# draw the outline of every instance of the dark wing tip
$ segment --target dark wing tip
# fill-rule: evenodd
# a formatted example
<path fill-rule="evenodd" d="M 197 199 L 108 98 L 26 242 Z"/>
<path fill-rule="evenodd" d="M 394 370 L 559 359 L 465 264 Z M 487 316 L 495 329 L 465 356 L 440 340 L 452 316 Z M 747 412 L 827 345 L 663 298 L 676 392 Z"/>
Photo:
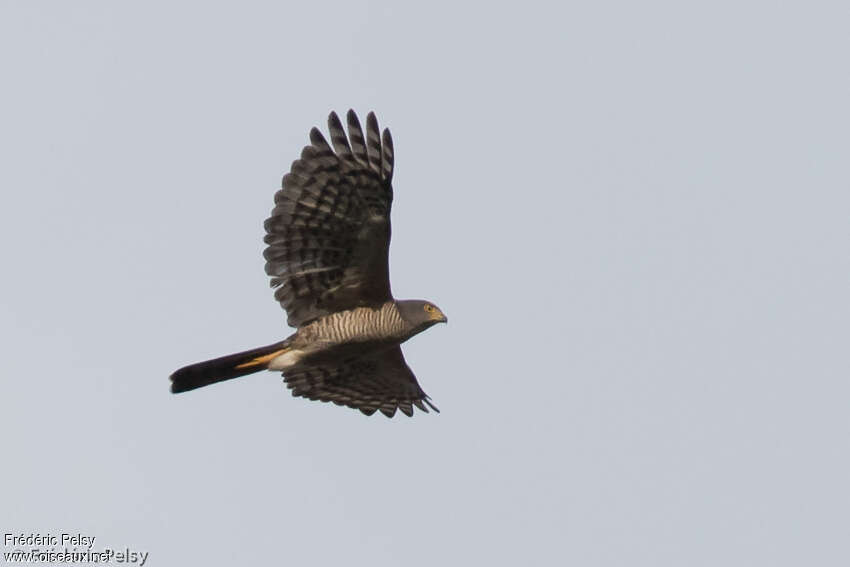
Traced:
<path fill-rule="evenodd" d="M 426 396 L 423 401 L 432 409 L 437 413 L 440 413 L 440 410 L 431 402 L 429 397 Z"/>
<path fill-rule="evenodd" d="M 309 133 L 310 140 L 313 145 L 322 149 L 331 149 L 327 142 L 325 138 L 319 129 L 314 126 Z"/>
<path fill-rule="evenodd" d="M 350 159 L 352 155 L 352 151 L 349 142 L 342 124 L 336 113 L 332 111 L 329 115 L 328 120 L 328 127 L 334 149 L 341 158 Z"/>
<path fill-rule="evenodd" d="M 377 119 L 374 112 L 370 111 L 367 116 L 366 125 L 366 145 L 369 167 L 380 175 L 382 172 L 382 157 L 381 136 Z"/>
<path fill-rule="evenodd" d="M 394 153 L 392 137 L 390 133 L 389 129 L 385 128 L 383 132 L 381 160 L 381 176 L 389 183 L 391 183 L 393 174 L 394 162 Z"/>
<path fill-rule="evenodd" d="M 356 160 L 365 165 L 369 165 L 369 159 L 366 145 L 366 141 L 361 124 L 354 110 L 350 109 L 347 114 L 348 137 L 351 150 Z"/>

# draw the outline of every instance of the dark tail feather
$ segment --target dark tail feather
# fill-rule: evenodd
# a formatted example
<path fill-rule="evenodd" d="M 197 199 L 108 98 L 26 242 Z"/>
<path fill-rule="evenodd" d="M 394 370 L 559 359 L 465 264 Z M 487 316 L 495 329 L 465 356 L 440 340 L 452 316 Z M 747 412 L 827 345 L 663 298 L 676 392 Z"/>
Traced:
<path fill-rule="evenodd" d="M 186 366 L 176 371 L 170 376 L 172 393 L 179 393 L 260 371 L 266 369 L 270 360 L 287 350 L 290 341 L 286 340 L 274 344 Z"/>

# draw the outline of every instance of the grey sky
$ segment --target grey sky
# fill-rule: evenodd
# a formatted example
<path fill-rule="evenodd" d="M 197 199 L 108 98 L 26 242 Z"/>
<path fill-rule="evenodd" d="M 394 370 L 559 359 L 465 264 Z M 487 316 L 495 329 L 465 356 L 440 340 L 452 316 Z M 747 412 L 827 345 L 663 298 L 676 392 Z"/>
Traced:
<path fill-rule="evenodd" d="M 150 551 L 149 565 L 408 565 L 757 566 L 850 565 L 850 411 L 850 306 L 848 9 L 845 2 L 672 2 L 490 5 L 364 3 L 18 2 L 0 3 L 2 248 L 0 428 L 3 432 L 2 531 L 96 535 L 96 546 Z M 177 396 L 169 395 L 167 376 L 180 365 L 280 340 L 290 332 L 262 269 L 262 227 L 281 177 L 330 110 L 373 110 L 394 135 L 396 159 L 391 276 L 395 296 L 432 299 L 451 320 L 406 343 L 404 355 L 442 414 L 388 419 L 290 397 L 277 374 L 262 374 Z"/>

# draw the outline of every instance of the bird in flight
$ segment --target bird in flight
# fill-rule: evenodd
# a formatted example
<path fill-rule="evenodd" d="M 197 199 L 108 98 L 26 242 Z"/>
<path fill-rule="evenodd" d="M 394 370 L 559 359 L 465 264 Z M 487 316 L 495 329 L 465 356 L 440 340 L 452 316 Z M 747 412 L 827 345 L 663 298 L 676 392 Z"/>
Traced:
<path fill-rule="evenodd" d="M 265 222 L 265 270 L 270 277 L 275 297 L 286 311 L 288 324 L 298 330 L 280 342 L 180 368 L 171 375 L 171 392 L 179 393 L 264 370 L 280 371 L 293 395 L 348 406 L 369 415 L 379 410 L 390 418 L 398 410 L 411 417 L 414 406 L 428 413 L 428 407 L 439 412 L 421 388 L 403 356 L 400 344 L 437 323 L 447 322 L 446 316 L 433 302 L 421 300 L 394 300 L 390 287 L 388 260 L 394 155 L 392 139 L 387 128 L 381 137 L 376 116 L 371 112 L 367 115 L 365 137 L 356 113 L 350 110 L 347 114 L 348 135 L 334 111 L 328 117 L 331 145 L 316 127 L 310 131 L 310 141 L 283 180 L 270 217 Z"/>

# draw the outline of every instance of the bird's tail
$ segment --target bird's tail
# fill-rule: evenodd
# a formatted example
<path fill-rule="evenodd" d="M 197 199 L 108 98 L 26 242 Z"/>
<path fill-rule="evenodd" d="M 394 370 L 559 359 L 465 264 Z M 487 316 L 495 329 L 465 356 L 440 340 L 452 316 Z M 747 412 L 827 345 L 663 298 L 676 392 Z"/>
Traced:
<path fill-rule="evenodd" d="M 170 376 L 172 393 L 178 393 L 190 390 L 253 373 L 266 369 L 271 360 L 290 349 L 290 339 L 273 344 L 186 366 L 176 371 Z"/>

